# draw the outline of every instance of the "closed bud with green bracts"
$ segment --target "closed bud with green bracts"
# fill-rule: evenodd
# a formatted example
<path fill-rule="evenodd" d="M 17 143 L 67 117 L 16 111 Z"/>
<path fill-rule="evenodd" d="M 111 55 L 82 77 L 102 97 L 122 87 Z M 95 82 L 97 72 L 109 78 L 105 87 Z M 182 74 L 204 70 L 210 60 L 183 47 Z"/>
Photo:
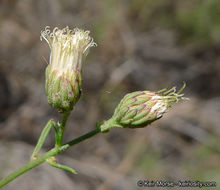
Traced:
<path fill-rule="evenodd" d="M 177 93 L 175 87 L 169 90 L 165 89 L 157 92 L 143 91 L 139 91 L 127 94 L 121 101 L 115 110 L 114 114 L 111 120 L 114 120 L 114 123 L 119 126 L 133 128 L 137 128 L 144 127 L 156 120 L 162 117 L 164 113 L 168 111 L 168 110 L 172 105 L 180 100 L 185 99 L 182 94 L 180 94 L 185 87 L 185 82 L 183 86 Z"/>
<path fill-rule="evenodd" d="M 92 39 L 89 35 L 89 31 L 84 31 L 76 28 L 71 30 L 67 27 L 61 30 L 56 28 L 51 32 L 47 26 L 44 31 L 41 31 L 41 40 L 45 39 L 49 46 L 51 50 L 50 58 L 50 62 L 46 69 L 46 83 L 45 88 L 48 99 L 48 103 L 62 113 L 71 111 L 76 103 L 79 99 L 81 94 L 82 79 L 81 75 L 82 69 L 82 63 L 86 57 L 89 51 L 90 47 L 96 46 Z"/>

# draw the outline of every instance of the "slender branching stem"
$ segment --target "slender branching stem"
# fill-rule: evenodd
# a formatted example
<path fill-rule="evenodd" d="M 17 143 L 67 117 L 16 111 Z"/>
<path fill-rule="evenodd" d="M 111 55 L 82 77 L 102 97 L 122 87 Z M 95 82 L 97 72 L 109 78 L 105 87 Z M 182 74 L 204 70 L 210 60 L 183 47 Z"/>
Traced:
<path fill-rule="evenodd" d="M 4 186 L 24 173 L 41 164 L 45 162 L 47 159 L 57 155 L 58 154 L 75 145 L 87 139 L 92 137 L 101 132 L 102 132 L 101 128 L 100 126 L 95 129 L 69 142 L 68 142 L 61 146 L 57 146 L 36 159 L 30 161 L 26 164 L 6 177 L 1 180 L 0 181 L 0 188 Z M 66 122 L 65 120 L 64 122 Z"/>
<path fill-rule="evenodd" d="M 56 142 L 57 147 L 58 146 L 61 146 L 62 145 L 64 133 L 67 120 L 70 114 L 70 112 L 66 112 L 64 113 L 63 114 L 63 115 L 61 123 L 59 125 L 59 130 L 58 135 L 59 133 L 59 138 L 58 142 Z"/>

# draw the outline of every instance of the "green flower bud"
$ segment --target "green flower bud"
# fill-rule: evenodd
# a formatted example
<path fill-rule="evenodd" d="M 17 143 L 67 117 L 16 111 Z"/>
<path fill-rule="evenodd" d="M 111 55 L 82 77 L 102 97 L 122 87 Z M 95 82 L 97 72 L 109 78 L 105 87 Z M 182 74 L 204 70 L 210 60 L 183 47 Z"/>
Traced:
<path fill-rule="evenodd" d="M 172 105 L 180 100 L 185 99 L 182 94 L 180 94 L 185 87 L 185 82 L 183 86 L 176 94 L 176 89 L 174 86 L 172 89 L 168 90 L 165 89 L 157 92 L 143 91 L 139 91 L 130 93 L 125 96 L 121 101 L 115 110 L 115 111 L 112 118 L 111 117 L 111 122 L 118 126 L 133 128 L 137 128 L 144 127 L 156 120 L 162 117 L 164 113 L 166 113 L 168 110 Z"/>
<path fill-rule="evenodd" d="M 55 27 L 51 33 L 48 26 L 44 31 L 41 31 L 41 35 L 40 40 L 45 39 L 49 46 L 51 50 L 50 58 L 50 62 L 46 69 L 46 82 L 45 86 L 46 94 L 48 99 L 48 103 L 53 107 L 57 109 L 60 113 L 71 111 L 76 103 L 79 99 L 81 94 L 82 84 L 82 79 L 81 75 L 82 69 L 82 63 L 86 57 L 89 51 L 90 47 L 96 46 L 92 39 L 89 35 L 89 31 L 84 31 L 76 28 L 71 30 L 67 27 L 61 30 Z"/>

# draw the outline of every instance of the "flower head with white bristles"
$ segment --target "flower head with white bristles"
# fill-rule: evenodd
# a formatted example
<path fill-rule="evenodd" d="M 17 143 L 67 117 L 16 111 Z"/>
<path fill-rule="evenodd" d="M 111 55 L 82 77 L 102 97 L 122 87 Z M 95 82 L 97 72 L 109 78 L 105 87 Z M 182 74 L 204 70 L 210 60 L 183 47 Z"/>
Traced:
<path fill-rule="evenodd" d="M 90 47 L 96 46 L 96 44 L 93 40 L 89 35 L 90 31 L 85 31 L 77 28 L 70 30 L 68 26 L 62 29 L 54 28 L 51 33 L 49 25 L 45 29 L 45 30 L 41 31 L 40 40 L 44 39 L 48 43 L 51 50 L 50 56 L 50 60 L 46 70 L 46 93 L 48 97 L 48 101 L 51 106 L 57 108 L 61 112 L 72 110 L 73 106 L 78 100 L 80 96 L 81 92 L 81 78 L 82 64 L 89 51 Z"/>
<path fill-rule="evenodd" d="M 84 31 L 80 29 L 76 28 L 72 30 L 71 31 L 68 26 L 60 30 L 56 26 L 51 33 L 50 28 L 48 25 L 41 33 L 40 40 L 45 39 L 47 43 L 48 43 L 51 50 L 50 61 L 52 71 L 53 70 L 57 70 L 59 76 L 63 73 L 67 74 L 68 73 L 70 75 L 77 70 L 81 70 L 82 66 L 82 62 L 83 60 L 87 55 L 89 51 L 90 47 L 96 46 L 96 42 L 95 44 L 93 40 L 94 39 L 89 36 L 90 31 Z"/>
<path fill-rule="evenodd" d="M 114 121 L 115 125 L 124 127 L 135 128 L 144 127 L 158 119 L 162 117 L 168 110 L 172 105 L 180 100 L 185 100 L 188 98 L 182 97 L 185 95 L 181 93 L 185 87 L 185 82 L 181 89 L 177 92 L 176 91 L 176 87 L 171 88 L 170 90 L 164 89 L 157 92 L 145 91 L 139 91 L 130 93 L 124 96 L 124 97 L 116 108 L 112 118 L 110 120 L 111 122 Z"/>

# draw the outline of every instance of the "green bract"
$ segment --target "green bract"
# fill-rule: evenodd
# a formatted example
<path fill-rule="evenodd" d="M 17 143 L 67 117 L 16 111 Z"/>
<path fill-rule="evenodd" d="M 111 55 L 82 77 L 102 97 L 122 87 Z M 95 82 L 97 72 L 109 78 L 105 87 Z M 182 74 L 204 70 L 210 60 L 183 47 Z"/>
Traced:
<path fill-rule="evenodd" d="M 81 94 L 81 86 L 82 82 L 81 77 L 81 73 L 77 70 L 74 75 L 68 78 L 63 74 L 59 77 L 56 70 L 55 70 L 51 72 L 51 65 L 48 65 L 46 69 L 46 82 L 45 86 L 46 94 L 48 99 L 48 103 L 53 107 L 57 109 L 60 113 L 71 111 L 76 103 L 79 99 Z"/>

